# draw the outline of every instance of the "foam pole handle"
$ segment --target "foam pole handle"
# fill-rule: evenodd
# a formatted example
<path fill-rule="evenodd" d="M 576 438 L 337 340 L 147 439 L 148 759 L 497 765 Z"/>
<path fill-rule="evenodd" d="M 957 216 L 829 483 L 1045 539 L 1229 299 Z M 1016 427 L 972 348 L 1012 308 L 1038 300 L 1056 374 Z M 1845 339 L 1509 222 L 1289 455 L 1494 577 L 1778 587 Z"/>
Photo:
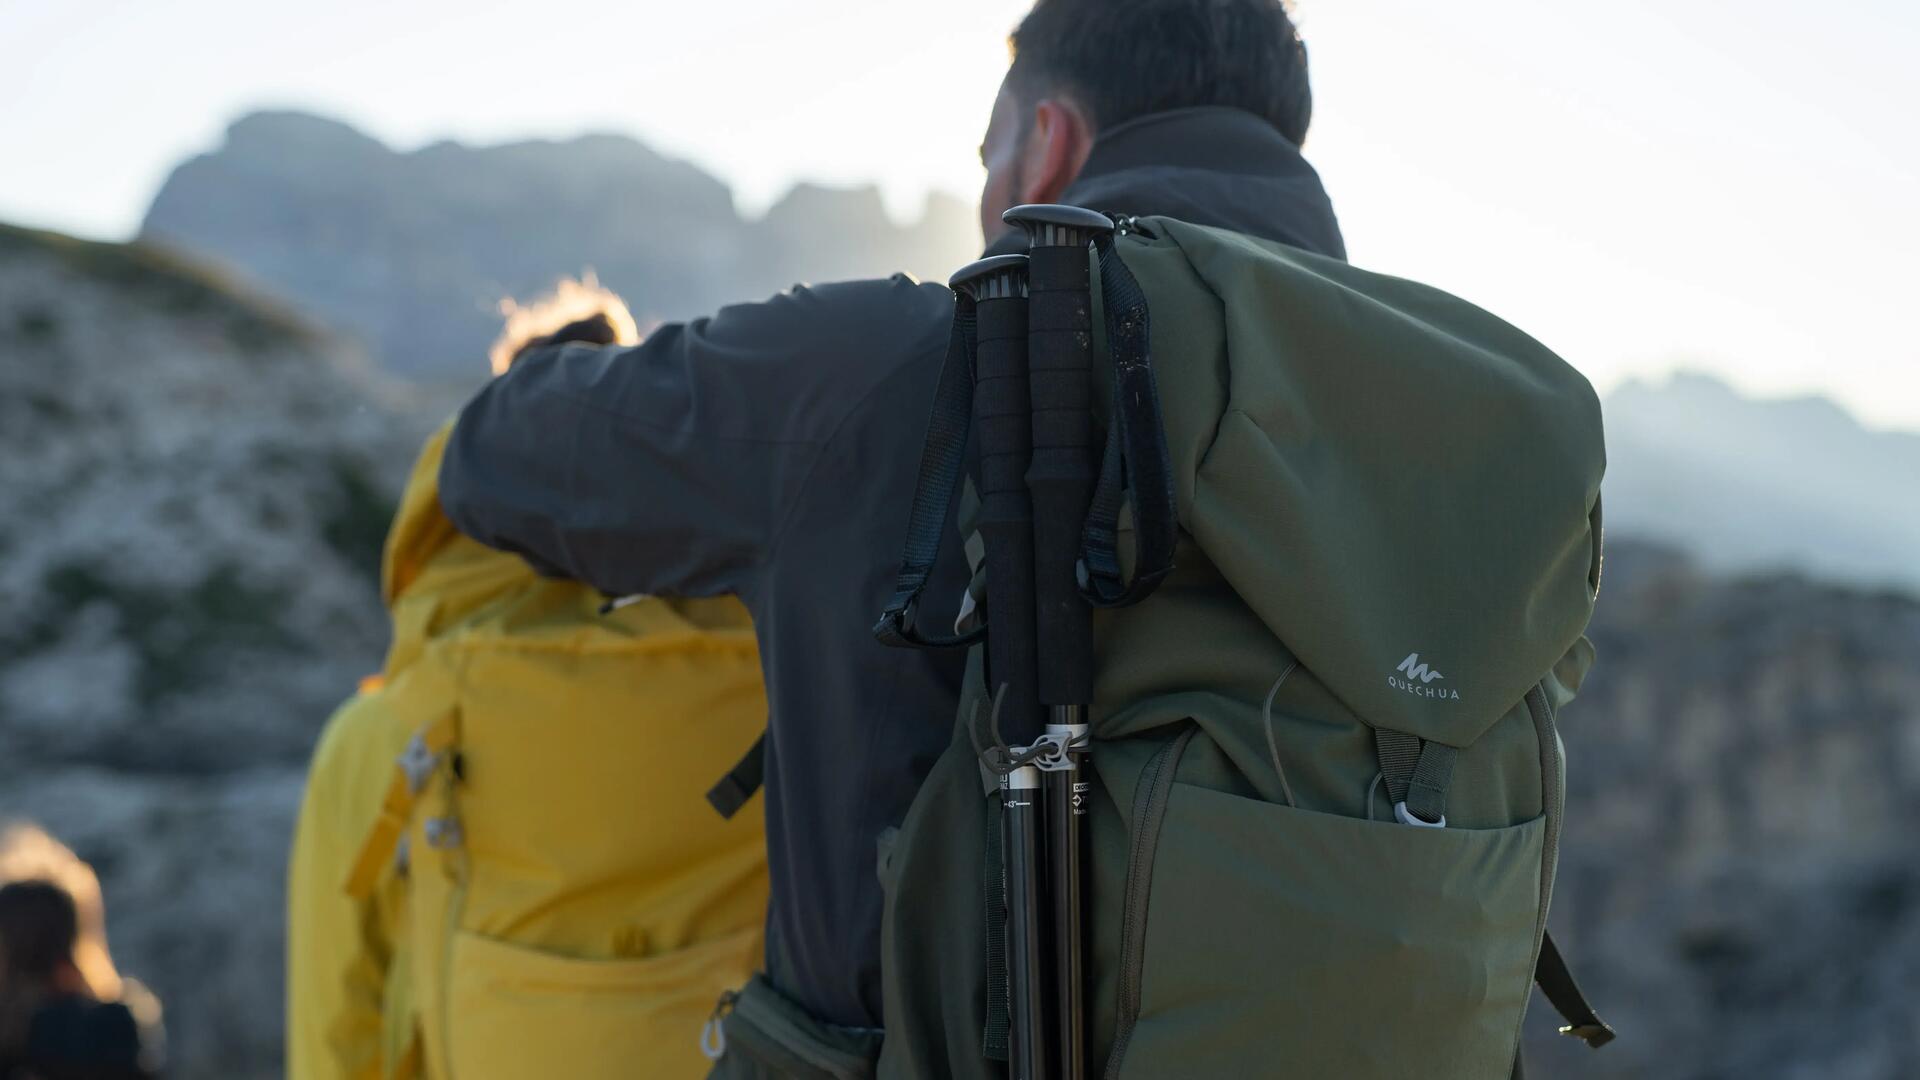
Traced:
<path fill-rule="evenodd" d="M 986 549 L 989 688 L 1004 694 L 999 727 L 1010 746 L 1029 746 L 1041 733 L 1042 718 L 1037 690 L 1031 501 L 1025 479 L 1031 455 L 1026 262 L 1023 256 L 1005 256 L 1012 261 L 973 281 L 977 314 L 977 344 L 973 427 L 977 434 L 980 508 L 976 524 Z"/>

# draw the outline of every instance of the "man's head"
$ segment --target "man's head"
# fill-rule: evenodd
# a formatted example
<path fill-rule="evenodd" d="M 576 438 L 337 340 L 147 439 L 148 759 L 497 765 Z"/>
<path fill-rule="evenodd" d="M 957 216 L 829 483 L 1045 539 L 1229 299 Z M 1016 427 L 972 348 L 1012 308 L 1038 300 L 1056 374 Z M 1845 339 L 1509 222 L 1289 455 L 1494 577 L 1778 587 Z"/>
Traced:
<path fill-rule="evenodd" d="M 494 374 L 504 374 L 520 356 L 540 347 L 566 342 L 581 342 L 598 345 L 637 343 L 641 335 L 629 308 L 618 295 L 600 285 L 591 271 L 580 279 L 562 278 L 550 293 L 526 305 L 509 298 L 501 302 L 500 309 L 506 323 L 488 353 Z"/>
<path fill-rule="evenodd" d="M 999 215 L 1016 204 L 1056 201 L 1084 165 L 1096 133 L 1140 116 L 1180 108 L 1209 105 L 1234 107 L 1256 114 L 1297 145 L 1304 139 L 1312 111 L 1306 57 L 1283 0 L 1040 0 L 1009 38 L 1013 61 L 996 100 L 980 155 L 988 173 L 981 200 L 981 224 L 988 241 L 1005 229 Z"/>
<path fill-rule="evenodd" d="M 0 981 L 45 988 L 57 985 L 68 970 L 76 970 L 72 956 L 79 937 L 78 914 L 74 898 L 56 883 L 45 880 L 25 880 L 0 885 Z"/>
<path fill-rule="evenodd" d="M 5 952 L 5 941 L 22 933 L 21 924 L 30 927 L 52 906 L 61 906 L 61 900 L 46 897 L 47 882 L 64 896 L 75 912 L 77 938 L 62 930 L 53 934 L 52 939 L 73 938 L 69 953 L 87 990 L 102 1000 L 119 999 L 124 986 L 112 962 L 107 945 L 104 904 L 99 881 L 92 868 L 67 847 L 35 825 L 0 820 L 0 893 L 19 883 L 34 883 L 23 893 L 14 891 L 0 907 L 0 954 Z M 4 984 L 7 967 L 23 963 L 0 956 L 0 984 Z M 26 963 L 30 968 L 41 962 L 28 957 Z"/>

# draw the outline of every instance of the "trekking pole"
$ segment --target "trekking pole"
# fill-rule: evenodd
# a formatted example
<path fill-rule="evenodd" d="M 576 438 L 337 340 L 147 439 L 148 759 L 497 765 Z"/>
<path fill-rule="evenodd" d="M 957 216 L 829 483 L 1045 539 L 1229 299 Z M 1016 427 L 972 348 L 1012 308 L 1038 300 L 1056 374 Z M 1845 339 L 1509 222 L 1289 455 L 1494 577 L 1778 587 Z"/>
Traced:
<path fill-rule="evenodd" d="M 1087 711 L 1093 695 L 1091 612 L 1075 578 L 1083 527 L 1096 476 L 1092 431 L 1090 243 L 1114 228 L 1105 214 L 1058 204 L 1016 206 L 1002 217 L 1029 236 L 1029 371 L 1033 451 L 1027 479 L 1033 505 L 1039 700 L 1048 712 L 1047 732 L 1061 751 L 1043 764 L 1050 895 L 1053 907 L 1054 979 L 1059 1068 L 1062 1080 L 1082 1080 L 1085 1074 L 1084 821 L 1088 784 L 1084 778 L 1090 733 Z"/>
<path fill-rule="evenodd" d="M 1027 255 L 1005 255 L 979 260 L 956 273 L 948 284 L 972 297 L 976 306 L 974 418 L 979 464 L 979 532 L 985 546 L 988 686 L 994 690 L 996 739 L 1017 756 L 1040 739 L 1041 716 L 1036 683 L 1032 511 L 1026 481 L 1031 445 L 1027 326 Z M 1009 994 L 1009 1080 L 1043 1080 L 1050 1075 L 1044 983 L 1048 968 L 1042 947 L 1039 810 L 1034 803 L 1040 772 L 1025 761 L 1014 761 L 1001 780 Z"/>
<path fill-rule="evenodd" d="M 1048 1080 L 1052 1075 L 1048 1041 L 1046 999 L 1048 958 L 1042 938 L 1045 913 L 1040 893 L 1042 882 L 1042 806 L 1037 804 L 1042 772 L 1029 763 L 1015 768 L 1001 780 L 1005 885 L 1007 910 L 1005 942 L 1008 956 L 1009 1060 L 1008 1080 Z"/>

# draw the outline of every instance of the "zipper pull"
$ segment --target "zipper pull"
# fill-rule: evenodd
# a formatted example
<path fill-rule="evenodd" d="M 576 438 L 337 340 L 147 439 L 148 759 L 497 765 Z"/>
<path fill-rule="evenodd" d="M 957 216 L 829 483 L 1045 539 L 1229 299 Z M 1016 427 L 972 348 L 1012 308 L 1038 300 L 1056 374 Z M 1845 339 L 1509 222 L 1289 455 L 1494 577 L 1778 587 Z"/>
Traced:
<path fill-rule="evenodd" d="M 718 1062 L 724 1055 L 726 1050 L 726 1038 L 724 1030 L 724 1019 L 731 1011 L 739 996 L 739 992 L 728 990 L 721 994 L 712 1012 L 701 1029 L 700 1048 L 707 1060 Z"/>

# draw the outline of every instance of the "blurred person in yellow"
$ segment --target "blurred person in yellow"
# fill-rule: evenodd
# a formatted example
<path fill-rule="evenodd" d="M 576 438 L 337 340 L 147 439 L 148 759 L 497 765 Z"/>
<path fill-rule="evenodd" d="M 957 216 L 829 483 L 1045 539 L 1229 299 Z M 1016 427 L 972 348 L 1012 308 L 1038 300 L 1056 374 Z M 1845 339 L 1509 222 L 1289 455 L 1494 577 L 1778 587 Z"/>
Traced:
<path fill-rule="evenodd" d="M 462 537 L 441 513 L 436 483 L 448 427 L 431 437 L 414 468 L 385 547 L 381 589 L 393 617 L 393 642 L 383 670 L 329 720 L 314 753 L 289 873 L 287 1076 L 294 1080 L 340 1077 L 692 1077 L 706 1074 L 700 1029 L 722 991 L 742 984 L 760 964 L 767 888 L 763 827 L 758 809 L 721 817 L 706 789 L 743 759 L 765 723 L 765 704 L 753 626 L 736 599 L 625 598 L 612 606 L 582 584 L 540 577 L 525 561 Z M 639 337 L 623 303 L 591 284 L 568 283 L 541 305 L 507 308 L 508 326 L 492 356 L 498 374 L 524 349 L 568 339 L 610 344 Z"/>
<path fill-rule="evenodd" d="M 117 1080 L 155 1075 L 165 1053 L 159 1001 L 135 980 L 119 975 L 108 949 L 102 889 L 91 866 L 35 824 L 0 822 L 0 1078 L 81 1076 Z"/>

